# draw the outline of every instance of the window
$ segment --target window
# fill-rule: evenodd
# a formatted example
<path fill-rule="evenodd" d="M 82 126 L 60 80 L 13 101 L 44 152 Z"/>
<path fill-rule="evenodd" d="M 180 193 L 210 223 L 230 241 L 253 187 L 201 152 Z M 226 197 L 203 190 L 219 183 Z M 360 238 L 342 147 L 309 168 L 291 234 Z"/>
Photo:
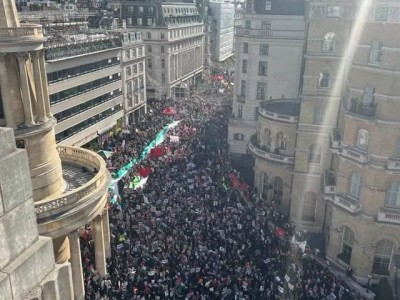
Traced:
<path fill-rule="evenodd" d="M 163 57 L 161 60 L 161 68 L 164 69 L 165 67 L 165 60 Z"/>
<path fill-rule="evenodd" d="M 132 18 L 127 18 L 127 23 L 128 25 L 132 25 Z"/>
<path fill-rule="evenodd" d="M 125 52 L 125 57 L 126 59 L 130 59 L 130 51 L 128 50 L 126 51 Z"/>
<path fill-rule="evenodd" d="M 400 157 L 400 138 L 398 138 L 396 142 L 396 144 L 394 154 L 395 157 Z"/>
<path fill-rule="evenodd" d="M 242 73 L 246 74 L 247 72 L 247 61 L 245 58 L 242 62 Z"/>
<path fill-rule="evenodd" d="M 147 25 L 150 26 L 153 24 L 153 19 L 152 18 L 148 18 L 147 21 Z"/>
<path fill-rule="evenodd" d="M 313 123 L 313 124 L 320 125 L 318 124 L 323 124 L 325 119 L 325 108 L 322 106 L 318 106 L 314 108 Z"/>
<path fill-rule="evenodd" d="M 280 150 L 286 150 L 287 144 L 287 138 L 283 132 L 278 132 L 276 136 L 276 143 L 275 145 L 276 149 Z"/>
<path fill-rule="evenodd" d="M 384 239 L 384 240 L 379 241 L 376 247 L 373 265 L 372 273 L 382 275 L 389 275 L 389 268 L 394 248 L 394 243 L 388 239 Z"/>
<path fill-rule="evenodd" d="M 152 52 L 152 46 L 150 45 L 148 45 L 147 50 L 149 53 Z"/>
<path fill-rule="evenodd" d="M 134 11 L 134 7 L 133 6 L 129 6 L 128 8 L 128 12 L 133 12 Z"/>
<path fill-rule="evenodd" d="M 142 13 L 144 10 L 142 6 L 139 6 L 138 11 Z"/>
<path fill-rule="evenodd" d="M 165 74 L 162 74 L 162 83 L 165 83 Z"/>
<path fill-rule="evenodd" d="M 160 47 L 161 53 L 164 53 L 165 51 L 165 47 L 163 46 Z"/>
<path fill-rule="evenodd" d="M 267 76 L 267 72 L 268 62 L 266 61 L 261 61 L 259 62 L 258 71 L 258 75 L 261 76 Z"/>
<path fill-rule="evenodd" d="M 242 118 L 243 114 L 243 106 L 239 104 L 238 107 L 238 118 Z"/>
<path fill-rule="evenodd" d="M 247 81 L 243 80 L 241 82 L 241 91 L 240 95 L 243 96 L 247 95 L 246 94 L 246 82 Z"/>
<path fill-rule="evenodd" d="M 267 44 L 260 44 L 260 49 L 259 53 L 260 55 L 267 56 L 269 53 L 269 45 Z"/>
<path fill-rule="evenodd" d="M 257 99 L 260 100 L 265 100 L 266 96 L 266 92 L 267 86 L 266 82 L 258 82 L 257 87 Z"/>
<path fill-rule="evenodd" d="M 378 7 L 376 11 L 375 21 L 388 21 L 389 9 L 389 7 Z"/>
<path fill-rule="evenodd" d="M 367 150 L 368 148 L 369 137 L 369 133 L 368 131 L 364 129 L 359 129 L 357 135 L 357 147 L 363 149 L 363 150 Z"/>
<path fill-rule="evenodd" d="M 133 76 L 132 75 L 131 67 L 129 66 L 127 67 L 126 68 L 126 76 L 131 77 L 129 76 Z"/>
<path fill-rule="evenodd" d="M 339 17 L 340 15 L 340 8 L 341 7 L 337 6 L 328 5 L 327 10 L 327 17 Z"/>
<path fill-rule="evenodd" d="M 147 38 L 150 39 L 151 39 L 151 32 L 147 32 Z"/>
<path fill-rule="evenodd" d="M 317 144 L 315 144 L 310 147 L 309 163 L 318 164 L 322 163 L 321 162 L 322 150 L 322 146 Z"/>
<path fill-rule="evenodd" d="M 339 257 L 342 261 L 349 265 L 350 265 L 351 258 L 353 245 L 354 241 L 354 235 L 353 231 L 349 228 L 345 226 L 343 228 L 341 249 Z"/>
<path fill-rule="evenodd" d="M 265 9 L 266 11 L 270 11 L 272 8 L 272 1 L 265 1 Z"/>
<path fill-rule="evenodd" d="M 305 193 L 303 197 L 302 196 L 303 201 L 301 209 L 302 210 L 301 217 L 302 220 L 310 222 L 314 222 L 315 220 L 316 202 L 317 198 L 315 193 L 313 192 L 309 192 Z"/>
<path fill-rule="evenodd" d="M 243 43 L 243 53 L 248 53 L 248 43 Z"/>
<path fill-rule="evenodd" d="M 234 140 L 244 140 L 244 135 L 241 133 L 235 133 L 234 136 Z"/>
<path fill-rule="evenodd" d="M 250 20 L 246 20 L 245 25 L 245 29 L 251 29 L 251 21 Z"/>
<path fill-rule="evenodd" d="M 271 28 L 271 22 L 269 21 L 262 21 L 261 25 L 261 29 L 263 29 L 270 30 Z"/>
<path fill-rule="evenodd" d="M 160 39 L 165 39 L 165 37 L 164 33 L 160 33 Z"/>
<path fill-rule="evenodd" d="M 151 69 L 152 67 L 152 59 L 150 58 L 147 59 L 148 63 L 148 68 Z"/>
<path fill-rule="evenodd" d="M 137 25 L 140 25 L 141 27 L 142 23 L 142 18 L 137 18 Z"/>
<path fill-rule="evenodd" d="M 320 72 L 319 82 L 318 86 L 321 88 L 329 88 L 330 86 L 330 74 L 328 73 L 323 73 L 325 72 L 321 73 Z"/>
<path fill-rule="evenodd" d="M 390 206 L 400 207 L 400 182 L 395 182 L 391 184 L 390 184 L 389 188 L 387 191 L 385 203 L 385 205 Z"/>
<path fill-rule="evenodd" d="M 382 54 L 382 43 L 379 41 L 375 39 L 374 39 L 371 44 L 370 61 L 370 63 L 377 64 L 378 64 L 381 62 Z"/>
<path fill-rule="evenodd" d="M 361 176 L 358 172 L 353 172 L 351 176 L 350 189 L 350 196 L 355 199 L 358 200 L 360 199 L 361 191 L 362 187 L 362 183 Z"/>
<path fill-rule="evenodd" d="M 329 33 L 328 33 L 324 36 L 323 45 L 323 52 L 332 52 L 334 50 L 335 34 L 331 32 Z"/>
<path fill-rule="evenodd" d="M 148 7 L 148 11 L 149 13 L 153 13 L 153 7 Z"/>
<path fill-rule="evenodd" d="M 363 101 L 362 101 L 364 106 L 371 106 L 374 102 L 374 87 L 370 85 L 367 85 L 364 89 Z"/>

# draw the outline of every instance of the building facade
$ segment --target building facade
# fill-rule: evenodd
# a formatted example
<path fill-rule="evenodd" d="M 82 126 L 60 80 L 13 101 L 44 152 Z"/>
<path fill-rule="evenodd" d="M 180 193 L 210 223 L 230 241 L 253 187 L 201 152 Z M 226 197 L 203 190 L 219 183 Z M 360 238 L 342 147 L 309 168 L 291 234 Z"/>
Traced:
<path fill-rule="evenodd" d="M 144 2 L 123 1 L 121 2 L 110 2 L 109 7 L 113 9 L 121 20 L 126 20 L 127 28 L 135 28 L 135 30 L 141 31 L 146 50 L 147 60 L 146 76 L 147 78 L 147 94 L 148 98 L 160 99 L 167 97 L 181 97 L 187 95 L 188 87 L 202 77 L 204 61 L 204 24 L 196 6 L 194 3 L 168 2 Z"/>
<path fill-rule="evenodd" d="M 210 10 L 211 25 L 210 28 L 211 32 L 210 36 L 211 50 L 211 59 L 218 62 L 223 61 L 233 55 L 234 32 L 235 16 L 235 6 L 233 2 L 227 2 L 220 0 L 214 0 L 209 2 Z"/>
<path fill-rule="evenodd" d="M 52 112 L 57 120 L 56 131 L 56 139 L 59 144 L 80 146 L 92 140 L 101 134 L 115 127 L 117 123 L 121 124 L 124 113 L 122 88 L 123 84 L 121 70 L 121 55 L 122 43 L 119 37 L 111 35 L 91 35 L 73 36 L 64 36 L 64 41 L 54 41 L 49 40 L 46 44 L 46 66 L 49 89 L 49 94 Z M 140 54 L 144 57 L 143 50 Z M 144 65 L 142 61 L 142 70 Z"/>
<path fill-rule="evenodd" d="M 376 280 L 384 276 L 394 276 L 400 266 L 400 234 L 398 230 L 400 222 L 400 159 L 400 146 L 398 106 L 400 61 L 397 54 L 400 48 L 400 41 L 393 39 L 400 27 L 399 4 L 393 2 L 369 1 L 331 1 L 309 0 L 306 7 L 307 36 L 301 73 L 299 102 L 291 101 L 282 96 L 280 100 L 269 100 L 259 106 L 256 133 L 249 137 L 248 148 L 256 160 L 254 184 L 264 199 L 278 202 L 296 226 L 314 234 L 322 243 L 327 259 L 344 270 L 349 267 L 353 269 L 355 278 L 364 283 L 370 278 Z M 233 111 L 244 120 L 248 92 L 246 86 L 244 101 L 240 107 L 236 95 Z M 241 142 L 247 135 L 238 128 L 233 131 L 231 124 L 228 138 Z M 280 6 L 273 1 L 264 1 L 264 5 L 273 11 Z M 250 21 L 246 37 L 262 35 L 251 30 Z M 236 67 L 243 70 L 243 63 L 238 61 Z M 244 79 L 237 77 L 237 85 Z M 240 125 L 243 120 L 232 120 Z M 235 149 L 231 141 L 231 152 Z M 272 22 L 271 33 L 275 29 Z M 287 86 L 281 89 L 286 92 Z"/>
<path fill-rule="evenodd" d="M 122 86 L 124 114 L 123 125 L 128 125 L 138 121 L 142 117 L 144 116 L 147 110 L 146 101 L 147 101 L 146 92 L 146 74 L 145 51 L 143 42 L 141 32 L 137 31 L 123 30 L 117 31 L 112 33 L 120 37 L 122 44 L 121 62 L 122 70 Z"/>
<path fill-rule="evenodd" d="M 233 47 L 233 51 L 235 54 L 236 41 L 235 36 L 236 38 L 236 28 L 242 24 L 243 12 L 243 10 L 245 6 L 245 2 L 243 2 L 239 3 L 235 2 L 235 6 L 234 23 L 234 28 Z"/>
<path fill-rule="evenodd" d="M 0 129 L 0 181 L 1 185 L 0 198 L 0 226 L 2 230 L 2 242 L 0 246 L 0 296 L 5 299 L 84 299 L 84 291 L 82 261 L 79 242 L 79 230 L 89 224 L 93 227 L 96 269 L 102 277 L 106 275 L 106 258 L 111 255 L 107 205 L 108 189 L 111 179 L 104 160 L 98 155 L 90 151 L 70 146 L 57 146 L 54 129 L 56 122 L 51 111 L 43 45 L 45 39 L 41 25 L 20 23 L 14 1 L 0 1 L 0 124 L 11 129 Z"/>
<path fill-rule="evenodd" d="M 247 148 L 249 140 L 257 131 L 260 113 L 259 108 L 261 102 L 279 99 L 298 99 L 303 50 L 305 37 L 304 1 L 290 1 L 293 5 L 279 1 L 272 7 L 265 5 L 265 1 L 249 1 L 244 12 L 241 26 L 236 27 L 235 72 L 235 90 L 233 104 L 233 116 L 229 122 L 228 135 L 228 141 L 233 160 L 240 161 L 247 155 Z"/>
<path fill-rule="evenodd" d="M 302 102 L 300 122 L 306 124 L 322 115 L 325 121 L 317 133 L 313 126 L 309 126 L 309 131 L 303 128 L 303 134 L 298 136 L 298 151 L 311 150 L 306 157 L 299 155 L 300 171 L 307 165 L 309 176 L 302 179 L 295 173 L 293 180 L 293 195 L 304 195 L 300 198 L 294 198 L 292 217 L 310 222 L 325 234 L 327 259 L 343 267 L 352 266 L 356 277 L 366 280 L 369 274 L 375 279 L 385 276 L 393 276 L 399 267 L 400 223 L 398 183 L 400 179 L 398 164 L 400 119 L 397 113 L 399 106 L 400 61 L 396 53 L 400 50 L 400 41 L 393 38 L 400 28 L 399 3 L 372 1 L 365 7 L 358 1 L 322 2 L 310 1 L 309 42 L 306 54 L 306 68 L 302 95 L 309 94 L 309 101 Z M 324 60 L 317 65 L 314 60 Z"/>

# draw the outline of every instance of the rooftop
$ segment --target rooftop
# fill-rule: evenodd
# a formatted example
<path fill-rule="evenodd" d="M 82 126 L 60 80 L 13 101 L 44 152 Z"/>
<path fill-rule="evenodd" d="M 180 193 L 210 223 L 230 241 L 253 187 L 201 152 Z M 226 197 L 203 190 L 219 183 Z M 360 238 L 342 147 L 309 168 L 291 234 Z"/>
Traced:
<path fill-rule="evenodd" d="M 285 115 L 290 116 L 298 116 L 300 111 L 300 102 L 296 99 L 280 99 L 278 100 L 274 100 L 266 101 L 260 104 L 260 108 L 261 108 L 273 113 Z"/>

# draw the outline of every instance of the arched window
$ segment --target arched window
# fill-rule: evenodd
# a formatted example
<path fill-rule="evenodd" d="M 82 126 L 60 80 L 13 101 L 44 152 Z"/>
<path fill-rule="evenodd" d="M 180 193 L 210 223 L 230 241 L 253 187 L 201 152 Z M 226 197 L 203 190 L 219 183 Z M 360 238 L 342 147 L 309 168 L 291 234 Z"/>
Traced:
<path fill-rule="evenodd" d="M 317 144 L 315 144 L 310 147 L 309 163 L 320 164 L 321 162 L 322 150 L 322 146 Z"/>
<path fill-rule="evenodd" d="M 313 192 L 307 192 L 303 197 L 302 206 L 301 211 L 302 209 L 301 219 L 305 221 L 314 222 L 315 220 L 316 201 L 317 199 L 316 194 Z"/>
<path fill-rule="evenodd" d="M 286 138 L 283 133 L 284 132 L 279 132 L 276 136 L 276 148 L 279 149 L 285 150 L 286 149 L 286 145 L 287 143 Z"/>
<path fill-rule="evenodd" d="M 393 182 L 395 183 L 391 183 L 388 190 L 387 191 L 385 203 L 388 206 L 393 206 L 400 207 L 400 182 Z"/>
<path fill-rule="evenodd" d="M 372 273 L 376 274 L 385 275 L 389 275 L 389 268 L 391 261 L 394 245 L 394 244 L 391 240 L 385 239 L 380 241 L 379 241 L 376 247 L 373 265 Z"/>
<path fill-rule="evenodd" d="M 394 154 L 395 157 L 400 157 L 400 138 L 398 138 L 396 142 Z"/>
<path fill-rule="evenodd" d="M 382 54 L 382 43 L 379 41 L 375 39 L 374 39 L 371 44 L 370 61 L 370 63 L 377 64 L 378 64 L 381 62 Z"/>
<path fill-rule="evenodd" d="M 364 129 L 360 129 L 359 131 L 358 129 L 357 140 L 357 147 L 362 149 L 366 150 L 368 149 L 369 137 L 369 133 L 368 131 Z"/>
<path fill-rule="evenodd" d="M 264 135 L 263 144 L 267 146 L 271 146 L 271 130 L 267 128 L 265 128 L 264 131 Z"/>
<path fill-rule="evenodd" d="M 360 173 L 356 172 L 353 172 L 351 176 L 350 189 L 350 196 L 358 200 L 360 199 L 362 185 L 362 181 Z"/>
<path fill-rule="evenodd" d="M 332 52 L 334 49 L 335 38 L 335 34 L 331 32 L 329 32 L 324 36 L 323 45 L 323 52 Z"/>
<path fill-rule="evenodd" d="M 354 235 L 353 231 L 349 228 L 345 226 L 343 227 L 341 248 L 339 258 L 344 262 L 349 265 L 351 260 L 352 251 L 354 240 Z"/>
<path fill-rule="evenodd" d="M 243 140 L 244 139 L 244 135 L 241 133 L 235 133 L 234 136 L 234 140 Z"/>
<path fill-rule="evenodd" d="M 369 85 L 367 85 L 364 89 L 363 101 L 363 105 L 366 106 L 371 106 L 374 102 L 374 93 L 375 91 L 373 86 Z"/>

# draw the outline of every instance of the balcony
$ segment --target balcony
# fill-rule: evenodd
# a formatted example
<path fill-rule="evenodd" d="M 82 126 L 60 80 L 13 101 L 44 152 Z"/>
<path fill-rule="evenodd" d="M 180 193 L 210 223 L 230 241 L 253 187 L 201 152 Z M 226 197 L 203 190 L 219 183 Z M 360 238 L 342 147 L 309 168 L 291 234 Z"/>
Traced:
<path fill-rule="evenodd" d="M 380 208 L 377 215 L 377 220 L 380 222 L 391 223 L 400 224 L 400 210 L 387 208 Z"/>
<path fill-rule="evenodd" d="M 357 98 L 353 98 L 346 106 L 350 115 L 352 115 L 368 119 L 372 119 L 375 118 L 376 110 L 376 103 L 366 104 L 365 104 L 360 100 Z"/>
<path fill-rule="evenodd" d="M 342 144 L 341 147 L 341 155 L 352 160 L 354 160 L 361 163 L 368 163 L 369 161 L 369 157 L 368 152 L 362 149 L 354 147 L 350 147 L 346 145 Z"/>
<path fill-rule="evenodd" d="M 111 177 L 102 158 L 94 152 L 88 150 L 75 147 L 65 146 L 58 146 L 57 148 L 63 167 L 63 171 L 66 189 L 62 194 L 55 196 L 51 196 L 43 200 L 35 202 L 35 211 L 39 230 L 39 234 L 43 234 L 55 238 L 66 234 L 85 225 L 103 210 L 107 201 L 107 192 Z"/>
<path fill-rule="evenodd" d="M 270 149 L 266 147 L 263 149 L 261 149 L 259 144 L 258 143 L 257 138 L 254 134 L 253 137 L 252 135 L 248 144 L 248 148 L 252 154 L 260 158 L 265 159 L 276 162 L 278 162 L 286 164 L 293 164 L 294 162 L 294 157 L 292 156 L 287 156 L 279 154 L 272 153 Z"/>
<path fill-rule="evenodd" d="M 390 157 L 386 165 L 386 168 L 389 170 L 399 171 L 400 169 L 400 158 L 398 157 L 392 157 L 391 159 Z"/>
<path fill-rule="evenodd" d="M 304 39 L 304 30 L 279 30 L 261 29 L 257 29 L 245 28 L 241 26 L 236 26 L 238 27 L 235 27 L 236 36 L 244 37 L 249 38 L 263 39 L 267 38 L 280 39 L 295 39 L 300 40 Z"/>
<path fill-rule="evenodd" d="M 335 128 L 336 129 L 333 129 L 330 136 L 331 138 L 331 148 L 334 149 L 339 149 L 340 147 L 342 138 L 340 130 Z"/>
<path fill-rule="evenodd" d="M 334 171 L 330 170 L 325 170 L 323 178 L 323 193 L 326 194 L 330 195 L 335 194 L 336 190 L 336 174 Z"/>
<path fill-rule="evenodd" d="M 333 198 L 333 203 L 342 208 L 353 214 L 358 212 L 362 209 L 361 208 L 360 202 L 352 198 L 347 195 L 335 195 Z"/>
<path fill-rule="evenodd" d="M 3 52 L 20 52 L 22 46 L 25 51 L 32 51 L 37 50 L 45 40 L 43 34 L 43 30 L 41 25 L 33 24 L 21 24 L 21 27 L 0 27 L 0 46 Z"/>
<path fill-rule="evenodd" d="M 260 103 L 259 112 L 260 116 L 272 120 L 282 122 L 295 124 L 298 122 L 298 118 L 300 107 L 299 101 L 293 100 L 287 100 L 282 99 L 278 100 L 271 100 Z"/>

